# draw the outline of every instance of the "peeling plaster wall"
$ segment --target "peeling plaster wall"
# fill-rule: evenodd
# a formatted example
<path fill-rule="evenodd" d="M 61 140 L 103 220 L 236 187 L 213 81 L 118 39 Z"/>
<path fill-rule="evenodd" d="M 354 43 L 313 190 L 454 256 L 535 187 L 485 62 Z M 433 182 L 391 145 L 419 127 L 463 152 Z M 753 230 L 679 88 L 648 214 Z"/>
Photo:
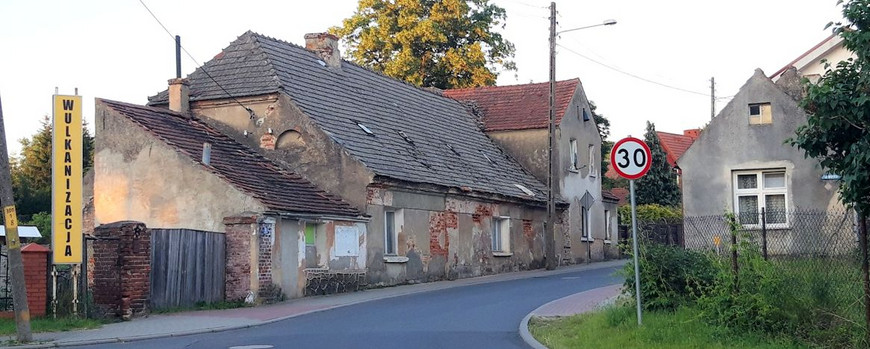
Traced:
<path fill-rule="evenodd" d="M 139 221 L 152 228 L 181 228 L 220 232 L 224 231 L 223 218 L 247 211 L 261 212 L 266 208 L 255 199 L 236 189 L 189 157 L 179 153 L 125 117 L 119 115 L 97 103 L 96 107 L 95 138 L 94 194 L 95 225 L 126 220 Z"/>
<path fill-rule="evenodd" d="M 602 203 L 601 182 L 602 174 L 600 154 L 601 140 L 584 91 L 581 84 L 572 98 L 556 131 L 556 156 L 558 160 L 557 174 L 559 179 L 558 188 L 561 197 L 570 203 L 567 216 L 560 219 L 567 222 L 568 231 L 556 235 L 557 253 L 561 263 L 581 263 L 606 259 L 618 253 L 616 244 L 605 244 L 604 204 Z M 524 130 L 487 132 L 489 136 L 543 183 L 547 183 L 548 160 L 547 156 L 548 138 L 548 129 L 530 129 Z M 595 201 L 589 208 L 589 225 L 591 240 L 582 239 L 581 200 L 587 191 Z M 579 170 L 571 170 L 571 139 L 575 139 L 577 144 Z M 583 120 L 584 108 L 589 118 L 588 122 Z M 591 145 L 593 149 L 591 160 L 589 148 Z M 594 165 L 594 171 L 590 171 L 590 164 Z M 617 213 L 613 210 L 614 218 Z"/>
<path fill-rule="evenodd" d="M 759 69 L 744 85 L 735 96 L 704 130 L 699 137 L 679 159 L 678 164 L 682 170 L 683 204 L 685 216 L 717 215 L 734 211 L 732 176 L 733 170 L 785 169 L 787 188 L 787 209 L 819 210 L 842 209 L 837 192 L 837 182 L 820 180 L 824 172 L 819 166 L 817 160 L 805 158 L 802 151 L 783 142 L 794 135 L 797 127 L 806 123 L 806 116 L 794 100 L 779 88 Z M 749 125 L 749 103 L 771 103 L 773 123 L 764 125 Z"/>
<path fill-rule="evenodd" d="M 205 101 L 192 103 L 191 109 L 209 124 L 242 143 L 301 175 L 322 189 L 339 195 L 347 202 L 361 210 L 365 210 L 366 196 L 365 187 L 371 183 L 375 175 L 349 154 L 297 107 L 286 94 L 272 94 L 240 100 L 254 111 L 256 117 L 252 119 L 249 113 L 233 101 Z"/>
<path fill-rule="evenodd" d="M 375 187 L 369 187 L 368 213 L 372 218 L 368 225 L 368 274 L 370 282 L 374 284 L 390 285 L 411 282 L 424 282 L 480 276 L 498 273 L 539 268 L 543 266 L 543 222 L 547 219 L 544 208 L 534 208 L 508 203 L 490 203 L 449 195 L 415 192 Z M 510 256 L 495 256 L 492 251 L 491 238 L 493 217 L 510 217 Z M 385 259 L 385 213 L 389 210 L 396 210 L 398 243 L 397 256 Z"/>

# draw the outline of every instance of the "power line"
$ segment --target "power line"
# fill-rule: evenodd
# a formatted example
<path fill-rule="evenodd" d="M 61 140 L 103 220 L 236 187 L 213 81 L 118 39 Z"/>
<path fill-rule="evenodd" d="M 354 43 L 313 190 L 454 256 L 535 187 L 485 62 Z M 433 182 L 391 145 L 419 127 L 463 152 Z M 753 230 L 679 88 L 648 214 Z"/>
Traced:
<path fill-rule="evenodd" d="M 609 69 L 636 79 L 653 84 L 663 87 L 683 92 L 707 97 L 710 94 L 686 89 L 670 85 L 649 79 L 642 77 L 637 75 L 620 69 L 586 56 L 560 44 L 556 44 L 560 47 L 573 54 Z"/>
<path fill-rule="evenodd" d="M 255 117 L 254 111 L 243 104 L 230 93 L 210 74 L 208 72 L 186 49 L 186 48 L 178 43 L 179 46 L 185 53 L 197 66 L 204 74 L 208 77 L 229 97 L 236 103 L 246 110 L 250 115 L 252 119 Z M 175 36 L 168 29 L 150 9 L 144 2 L 143 0 L 138 0 L 142 5 L 170 37 L 175 42 Z"/>

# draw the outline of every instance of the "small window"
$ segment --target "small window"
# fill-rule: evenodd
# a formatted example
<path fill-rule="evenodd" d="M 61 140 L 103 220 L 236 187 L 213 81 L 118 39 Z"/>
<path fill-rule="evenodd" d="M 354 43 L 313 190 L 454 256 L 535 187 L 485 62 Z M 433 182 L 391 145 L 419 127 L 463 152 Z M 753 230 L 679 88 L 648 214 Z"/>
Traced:
<path fill-rule="evenodd" d="M 750 124 L 772 124 L 772 114 L 771 107 L 770 103 L 759 103 L 755 104 L 749 104 L 749 117 Z"/>
<path fill-rule="evenodd" d="M 384 254 L 389 256 L 390 255 L 394 256 L 398 254 L 398 250 L 397 245 L 398 245 L 397 232 L 397 211 L 386 211 L 385 214 L 384 224 L 385 228 L 385 245 Z"/>
<path fill-rule="evenodd" d="M 596 168 L 595 146 L 591 143 L 588 147 L 589 165 L 588 163 L 589 169 L 589 176 L 595 176 L 597 175 Z"/>
<path fill-rule="evenodd" d="M 510 229 L 510 219 L 507 217 L 493 217 L 492 222 L 492 251 L 497 252 L 506 253 L 510 252 L 510 237 L 509 233 Z"/>
<path fill-rule="evenodd" d="M 520 184 L 514 184 L 515 186 L 526 194 L 526 195 L 534 197 L 535 195 L 535 193 L 526 187 Z"/>
<path fill-rule="evenodd" d="M 583 108 L 582 111 L 582 115 L 583 121 L 589 121 L 590 119 L 590 117 L 585 108 Z"/>
<path fill-rule="evenodd" d="M 609 210 L 605 210 L 604 212 L 605 226 L 605 241 L 610 241 L 612 236 L 611 229 L 611 214 Z"/>
<path fill-rule="evenodd" d="M 578 170 L 579 163 L 578 154 L 577 143 L 576 139 L 571 139 L 570 142 L 570 169 L 573 170 Z"/>
<path fill-rule="evenodd" d="M 591 241 L 590 230 L 590 226 L 589 213 L 588 209 L 584 206 L 582 206 L 581 209 L 582 239 L 580 240 L 586 241 Z"/>

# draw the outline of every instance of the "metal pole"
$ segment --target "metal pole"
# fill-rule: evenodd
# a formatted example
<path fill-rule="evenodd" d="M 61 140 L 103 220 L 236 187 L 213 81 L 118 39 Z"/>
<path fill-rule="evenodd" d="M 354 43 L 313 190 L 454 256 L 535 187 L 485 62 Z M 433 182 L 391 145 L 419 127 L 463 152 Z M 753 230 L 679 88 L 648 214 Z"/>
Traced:
<path fill-rule="evenodd" d="M 57 297 L 57 272 L 56 265 L 52 265 L 52 273 L 51 271 L 52 279 L 52 302 L 51 300 L 52 308 L 53 318 L 57 319 L 57 306 L 58 302 Z"/>
<path fill-rule="evenodd" d="M 642 325 L 642 304 L 640 286 L 640 276 L 638 258 L 639 251 L 638 246 L 638 241 L 636 225 L 636 219 L 635 187 L 634 180 L 630 180 L 630 199 L 631 205 L 632 227 L 633 253 L 635 278 L 635 285 L 637 309 L 637 316 L 638 326 Z"/>
<path fill-rule="evenodd" d="M 548 143 L 548 181 L 547 224 L 548 230 L 545 237 L 546 243 L 546 269 L 551 270 L 555 269 L 557 265 L 555 249 L 556 249 L 555 236 L 556 232 L 555 225 L 555 177 L 554 173 L 556 160 L 554 152 L 555 136 L 555 57 L 556 23 L 556 3 L 551 1 L 550 10 L 549 55 L 549 121 L 548 134 L 549 138 Z"/>
<path fill-rule="evenodd" d="M 762 251 L 764 260 L 768 260 L 767 236 L 766 223 L 766 217 L 765 208 L 762 207 L 761 210 L 762 233 Z"/>
<path fill-rule="evenodd" d="M 710 82 L 711 80 L 711 88 L 710 86 L 711 92 L 711 121 L 715 116 L 715 100 L 716 102 L 715 95 L 715 78 L 711 76 Z"/>
<path fill-rule="evenodd" d="M 32 340 L 32 336 L 30 324 L 30 316 L 27 298 L 23 261 L 18 230 L 17 214 L 16 214 L 6 141 L 6 136 L 2 111 L 2 102 L 0 102 L 0 203 L 2 203 L 6 226 L 6 235 L 8 262 L 11 268 L 14 315 L 16 326 L 17 340 L 21 342 L 28 342 Z"/>
<path fill-rule="evenodd" d="M 73 265 L 72 272 L 73 299 L 72 302 L 72 312 L 74 317 L 78 317 L 78 305 L 79 301 L 78 296 L 78 272 L 80 265 L 76 264 L 77 265 Z"/>

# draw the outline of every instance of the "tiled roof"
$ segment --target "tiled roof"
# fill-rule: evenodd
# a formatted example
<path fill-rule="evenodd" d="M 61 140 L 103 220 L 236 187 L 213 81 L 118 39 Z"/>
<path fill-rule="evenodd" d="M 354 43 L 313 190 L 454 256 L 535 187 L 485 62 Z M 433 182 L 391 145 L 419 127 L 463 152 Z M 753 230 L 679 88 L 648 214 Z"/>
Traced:
<path fill-rule="evenodd" d="M 201 162 L 203 143 L 211 143 L 210 165 L 202 164 L 203 168 L 217 175 L 239 190 L 252 196 L 271 210 L 289 213 L 351 217 L 360 217 L 361 213 L 340 199 L 321 190 L 298 175 L 285 170 L 250 149 L 195 118 L 190 118 L 163 108 L 141 106 L 98 98 L 98 102 L 103 104 L 137 124 L 179 152 L 188 156 L 195 162 Z"/>
<path fill-rule="evenodd" d="M 483 120 L 486 131 L 496 131 L 547 128 L 549 121 L 549 82 L 517 85 L 444 90 L 443 95 L 465 102 L 472 102 L 479 108 L 483 115 Z M 578 78 L 556 82 L 556 124 L 559 124 L 580 82 Z"/>
<path fill-rule="evenodd" d="M 621 199 L 619 197 L 615 195 L 610 191 L 606 190 L 602 190 L 602 198 L 607 201 L 617 202 Z"/>
<path fill-rule="evenodd" d="M 667 161 L 672 167 L 676 167 L 676 162 L 683 153 L 690 147 L 694 140 L 691 136 L 670 133 L 657 131 L 657 135 L 663 148 L 667 155 Z"/>
<path fill-rule="evenodd" d="M 277 92 L 286 93 L 300 109 L 342 146 L 379 176 L 407 182 L 434 184 L 454 188 L 468 187 L 475 191 L 497 194 L 527 200 L 542 201 L 546 199 L 546 187 L 525 170 L 480 130 L 475 119 L 462 104 L 454 100 L 399 81 L 345 61 L 341 61 L 341 69 L 326 67 L 317 55 L 299 46 L 251 32 L 246 32 L 205 65 L 205 70 L 233 96 L 246 96 Z M 227 98 L 227 94 L 199 69 L 188 76 L 192 101 Z M 167 103 L 166 90 L 148 99 L 151 105 Z M 535 195 L 531 197 L 523 192 L 516 184 L 529 188 Z M 373 131 L 369 136 L 358 123 Z"/>
<path fill-rule="evenodd" d="M 610 190 L 611 194 L 618 198 L 618 205 L 621 206 L 627 204 L 629 204 L 630 199 L 629 197 L 630 193 L 629 189 L 623 188 L 614 188 Z"/>

